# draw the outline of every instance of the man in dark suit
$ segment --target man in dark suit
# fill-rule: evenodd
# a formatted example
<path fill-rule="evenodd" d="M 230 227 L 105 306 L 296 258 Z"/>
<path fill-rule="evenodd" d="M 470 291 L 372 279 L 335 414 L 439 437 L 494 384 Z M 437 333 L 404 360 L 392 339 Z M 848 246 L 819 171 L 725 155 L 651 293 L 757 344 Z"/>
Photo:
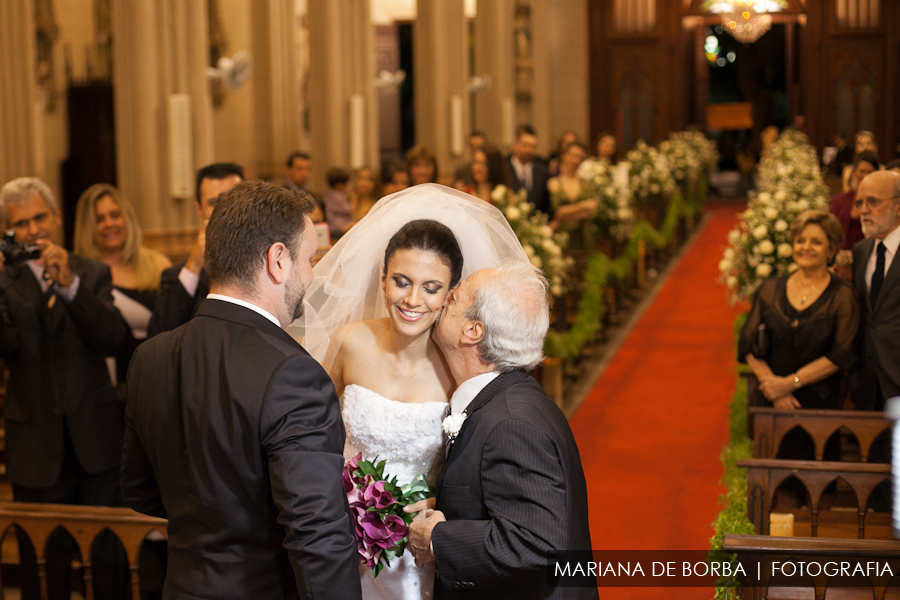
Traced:
<path fill-rule="evenodd" d="M 6 429 L 7 474 L 15 501 L 115 506 L 121 504 L 118 488 L 118 470 L 124 429 L 122 415 L 104 357 L 126 338 L 126 324 L 113 304 L 111 271 L 106 265 L 68 253 L 60 244 L 61 220 L 56 200 L 47 185 L 35 178 L 19 178 L 4 185 L 0 192 L 8 228 L 15 232 L 15 241 L 40 247 L 39 259 L 7 261 L 0 257 L 0 352 L 10 370 L 4 413 Z M 49 543 L 48 584 L 50 597 L 68 597 L 67 571 L 72 549 L 64 543 Z M 37 597 L 37 569 L 30 543 L 23 558 L 23 597 Z"/>
<path fill-rule="evenodd" d="M 208 223 L 205 262 L 211 292 L 193 320 L 173 331 L 153 337 L 138 348 L 128 374 L 126 428 L 121 479 L 126 504 L 143 513 L 168 518 L 169 556 L 164 598 L 268 598 L 360 599 L 359 556 L 342 481 L 344 431 L 335 390 L 325 371 L 281 328 L 302 314 L 303 295 L 312 279 L 311 260 L 317 248 L 310 216 L 315 203 L 306 195 L 256 180 L 243 183 L 222 195 Z"/>
<path fill-rule="evenodd" d="M 549 320 L 546 279 L 528 263 L 516 263 L 476 272 L 453 290 L 433 335 L 458 386 L 451 399 L 451 413 L 444 425 L 452 444 L 436 487 L 436 510 L 421 512 L 411 526 L 410 541 L 417 563 L 436 561 L 435 598 L 597 598 L 597 587 L 552 587 L 548 581 L 548 563 L 557 552 L 591 550 L 586 485 L 578 451 L 564 414 L 525 371 L 539 363 Z"/>
<path fill-rule="evenodd" d="M 508 157 L 506 162 L 512 182 L 512 191 L 527 190 L 527 199 L 537 209 L 552 218 L 552 214 L 547 184 L 549 177 L 549 172 L 547 163 L 537 155 L 538 139 L 533 129 L 527 125 L 517 127 L 516 140 L 513 146 L 513 153 Z"/>
<path fill-rule="evenodd" d="M 232 188 L 245 179 L 242 167 L 232 163 L 215 163 L 202 168 L 197 172 L 195 192 L 195 212 L 202 221 L 196 241 L 187 260 L 166 269 L 161 275 L 159 294 L 148 328 L 148 338 L 164 331 L 169 331 L 187 322 L 196 315 L 200 305 L 209 292 L 209 282 L 204 266 L 205 229 L 220 194 Z"/>
<path fill-rule="evenodd" d="M 885 399 L 900 395 L 900 338 L 897 334 L 900 329 L 900 260 L 896 259 L 900 238 L 900 174 L 889 171 L 877 171 L 866 176 L 860 183 L 855 202 L 859 209 L 862 229 L 867 238 L 853 246 L 853 282 L 860 296 L 863 313 L 862 341 L 854 401 L 859 410 L 883 410 Z"/>

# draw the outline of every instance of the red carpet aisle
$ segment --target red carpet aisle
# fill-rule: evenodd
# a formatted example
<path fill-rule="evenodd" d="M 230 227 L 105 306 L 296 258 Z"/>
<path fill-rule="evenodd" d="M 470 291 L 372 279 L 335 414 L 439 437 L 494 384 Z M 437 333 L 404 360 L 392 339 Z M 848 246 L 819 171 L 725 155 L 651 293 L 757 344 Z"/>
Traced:
<path fill-rule="evenodd" d="M 712 533 L 710 525 L 716 515 L 722 469 L 718 456 L 727 439 L 727 406 L 735 387 L 732 323 L 739 310 L 728 306 L 725 287 L 716 283 L 719 262 L 729 229 L 735 225 L 740 206 L 711 207 L 712 217 L 571 420 L 588 481 L 592 542 L 595 549 L 612 550 L 706 549 Z M 602 588 L 600 598 L 712 598 L 712 589 L 662 588 Z"/>

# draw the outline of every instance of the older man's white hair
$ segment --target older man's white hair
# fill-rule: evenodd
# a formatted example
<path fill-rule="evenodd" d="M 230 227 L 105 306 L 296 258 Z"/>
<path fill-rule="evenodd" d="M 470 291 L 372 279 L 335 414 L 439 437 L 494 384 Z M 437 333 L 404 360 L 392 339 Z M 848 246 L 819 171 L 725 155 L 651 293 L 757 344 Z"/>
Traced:
<path fill-rule="evenodd" d="M 21 177 L 12 180 L 5 184 L 0 190 L 0 221 L 7 223 L 7 206 L 11 205 L 16 206 L 23 204 L 36 194 L 42 197 L 52 213 L 58 213 L 58 204 L 49 186 L 38 178 L 30 177 Z"/>
<path fill-rule="evenodd" d="M 496 276 L 482 284 L 474 293 L 474 302 L 466 314 L 467 318 L 480 321 L 484 326 L 484 337 L 479 346 L 482 360 L 495 366 L 498 371 L 505 372 L 521 369 L 530 370 L 542 362 L 544 340 L 549 324 L 548 282 L 540 270 L 527 263 L 517 261 L 505 263 L 497 269 Z"/>

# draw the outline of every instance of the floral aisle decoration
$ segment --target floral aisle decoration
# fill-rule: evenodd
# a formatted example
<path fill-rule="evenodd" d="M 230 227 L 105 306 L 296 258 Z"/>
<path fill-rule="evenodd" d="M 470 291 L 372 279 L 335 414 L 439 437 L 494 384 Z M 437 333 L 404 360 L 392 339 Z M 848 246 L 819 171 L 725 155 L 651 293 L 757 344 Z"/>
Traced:
<path fill-rule="evenodd" d="M 785 191 L 789 196 L 806 198 L 829 197 L 829 191 L 823 180 L 816 151 L 809 143 L 807 138 L 803 133 L 793 129 L 786 129 L 767 150 L 759 165 L 757 191 L 774 193 L 780 190 Z"/>
<path fill-rule="evenodd" d="M 532 204 L 526 202 L 527 194 L 523 189 L 516 193 L 505 186 L 500 185 L 493 190 L 491 197 L 494 205 L 504 214 L 530 260 L 533 265 L 543 270 L 545 276 L 550 283 L 552 296 L 559 297 L 567 291 L 574 262 L 572 258 L 563 255 L 569 237 L 564 233 L 554 233 L 548 224 L 547 216 L 535 210 Z"/>
<path fill-rule="evenodd" d="M 728 245 L 718 266 L 723 280 L 729 289 L 732 303 L 748 299 L 766 278 L 787 273 L 797 268 L 793 262 L 789 231 L 790 225 L 799 214 L 807 210 L 828 210 L 827 189 L 822 179 L 815 150 L 807 143 L 804 134 L 788 129 L 770 149 L 760 166 L 758 193 L 751 194 L 747 209 L 742 213 L 739 225 L 728 234 Z"/>
<path fill-rule="evenodd" d="M 700 157 L 693 146 L 681 135 L 677 133 L 672 133 L 669 138 L 660 144 L 659 151 L 666 159 L 675 182 L 684 190 L 693 184 L 699 176 L 701 169 Z"/>
<path fill-rule="evenodd" d="M 690 130 L 671 134 L 672 138 L 681 140 L 692 148 L 697 158 L 701 172 L 707 174 L 712 173 L 717 171 L 720 158 L 716 143 L 708 138 L 702 132 L 695 130 Z"/>
<path fill-rule="evenodd" d="M 626 184 L 627 179 L 616 177 L 616 168 L 606 160 L 586 159 L 578 168 L 577 175 L 583 182 L 591 197 L 596 198 L 598 205 L 597 212 L 593 220 L 599 236 L 615 239 L 622 240 L 628 236 L 634 223 L 634 211 L 632 205 L 632 195 Z"/>
<path fill-rule="evenodd" d="M 752 196 L 746 210 L 742 213 L 739 225 L 728 234 L 728 244 L 719 265 L 722 280 L 730 290 L 731 303 L 749 299 L 765 279 L 790 272 L 797 267 L 793 262 L 789 230 L 791 222 L 801 213 L 807 210 L 827 210 L 827 203 L 823 197 L 808 198 L 793 196 L 784 190 L 778 190 L 773 193 L 761 192 Z"/>
<path fill-rule="evenodd" d="M 385 460 L 379 462 L 363 460 L 361 452 L 346 463 L 342 475 L 344 488 L 355 525 L 358 553 L 361 562 L 371 569 L 374 577 L 394 558 L 402 555 L 408 542 L 408 529 L 415 515 L 404 513 L 403 508 L 433 495 L 423 475 L 419 475 L 406 485 L 399 487 L 396 477 L 388 479 L 384 474 Z"/>
<path fill-rule="evenodd" d="M 626 154 L 626 161 L 628 165 L 628 181 L 636 207 L 645 205 L 653 199 L 658 198 L 668 198 L 675 192 L 676 184 L 665 156 L 642 141 L 638 141 L 637 146 Z"/>

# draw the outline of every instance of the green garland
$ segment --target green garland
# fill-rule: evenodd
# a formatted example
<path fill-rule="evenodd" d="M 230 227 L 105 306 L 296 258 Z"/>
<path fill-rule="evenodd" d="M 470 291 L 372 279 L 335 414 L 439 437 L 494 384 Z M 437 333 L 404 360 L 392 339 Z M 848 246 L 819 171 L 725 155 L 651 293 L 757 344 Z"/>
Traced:
<path fill-rule="evenodd" d="M 663 223 L 658 232 L 645 219 L 635 224 L 630 240 L 620 256 L 613 260 L 601 252 L 593 254 L 588 260 L 585 272 L 583 291 L 575 321 L 567 333 L 549 331 L 546 339 L 544 352 L 547 357 L 569 360 L 577 357 L 585 345 L 598 334 L 606 308 L 603 302 L 603 290 L 610 283 L 627 281 L 631 276 L 634 264 L 638 258 L 640 241 L 653 248 L 660 249 L 666 247 L 677 233 L 679 217 L 700 214 L 701 206 L 686 203 L 680 194 L 676 193 L 671 197 Z"/>
<path fill-rule="evenodd" d="M 723 535 L 728 534 L 755 534 L 755 528 L 747 516 L 747 474 L 745 469 L 737 467 L 737 460 L 752 457 L 753 451 L 752 441 L 747 436 L 747 423 L 746 419 L 747 403 L 746 379 L 740 377 L 732 400 L 729 406 L 729 443 L 724 446 L 720 460 L 724 467 L 724 474 L 720 482 L 727 490 L 719 497 L 719 504 L 723 507 L 713 523 L 715 534 L 710 541 L 709 561 L 729 561 L 736 567 L 737 555 L 722 551 Z M 727 600 L 732 598 L 739 583 L 736 577 L 721 577 L 717 583 L 715 600 Z M 742 314 L 737 317 L 734 326 L 736 337 L 743 324 L 747 314 Z"/>

